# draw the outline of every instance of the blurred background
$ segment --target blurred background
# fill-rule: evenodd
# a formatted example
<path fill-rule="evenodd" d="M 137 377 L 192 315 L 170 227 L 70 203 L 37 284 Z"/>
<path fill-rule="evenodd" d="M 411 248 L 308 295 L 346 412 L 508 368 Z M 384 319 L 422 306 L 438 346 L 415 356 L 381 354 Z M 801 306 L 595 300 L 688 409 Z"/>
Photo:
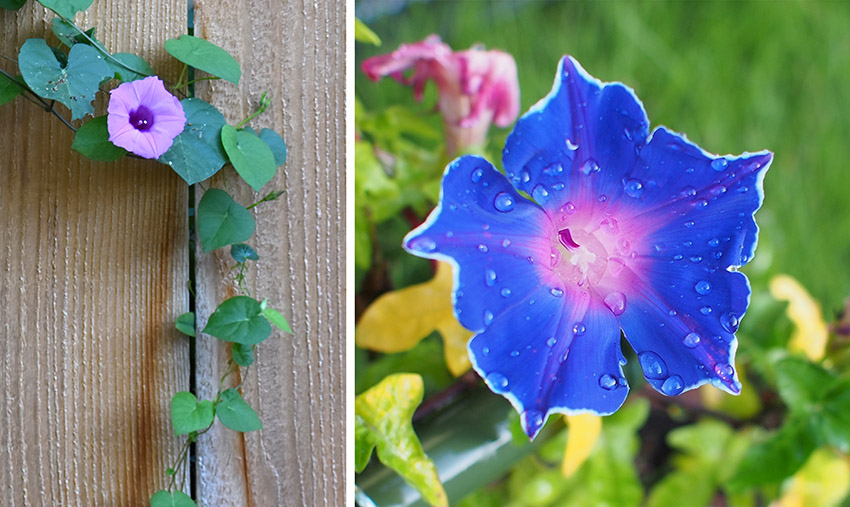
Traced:
<path fill-rule="evenodd" d="M 355 13 L 380 39 L 381 45 L 356 42 L 356 311 L 357 315 L 356 390 L 360 396 L 394 373 L 417 373 L 423 380 L 423 403 L 414 405 L 413 427 L 452 505 L 771 505 L 850 505 L 850 373 L 850 321 L 844 311 L 850 289 L 850 167 L 850 2 L 395 1 L 356 0 Z M 597 79 L 626 83 L 643 102 L 653 128 L 663 124 L 713 153 L 730 154 L 770 149 L 776 156 L 765 180 L 765 203 L 755 217 L 761 230 L 755 259 L 743 268 L 753 288 L 752 304 L 739 329 L 738 365 L 745 392 L 734 398 L 707 386 L 676 398 L 665 398 L 647 387 L 634 360 L 626 368 L 632 391 L 623 410 L 599 422 L 551 417 L 544 433 L 531 445 L 517 430 L 517 418 L 506 402 L 483 388 L 474 374 L 466 371 L 450 324 L 419 325 L 413 336 L 401 313 L 376 317 L 363 332 L 361 316 L 380 298 L 433 280 L 435 266 L 400 250 L 401 238 L 435 206 L 440 176 L 448 160 L 436 86 L 429 84 L 420 103 L 410 89 L 388 78 L 372 83 L 360 69 L 362 61 L 434 33 L 456 51 L 478 45 L 511 53 L 517 62 L 523 112 L 549 92 L 559 57 L 570 53 Z M 423 484 L 374 458 L 357 479 L 361 504 L 389 505 L 421 502 Z M 501 168 L 501 149 L 510 129 L 491 128 L 486 145 L 475 149 Z M 443 311 L 421 302 L 420 314 Z M 586 451 L 578 452 L 578 441 L 590 442 Z"/>

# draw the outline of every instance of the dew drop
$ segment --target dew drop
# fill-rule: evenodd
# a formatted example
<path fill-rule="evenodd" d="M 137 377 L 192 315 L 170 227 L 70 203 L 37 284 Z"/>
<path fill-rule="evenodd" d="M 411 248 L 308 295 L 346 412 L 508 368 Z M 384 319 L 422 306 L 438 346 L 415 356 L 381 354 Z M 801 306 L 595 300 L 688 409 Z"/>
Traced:
<path fill-rule="evenodd" d="M 564 293 L 564 291 L 562 289 L 558 288 L 551 288 L 550 291 L 551 294 L 556 297 L 562 297 Z"/>
<path fill-rule="evenodd" d="M 524 430 L 528 435 L 535 434 L 543 424 L 543 415 L 540 411 L 531 409 L 523 412 L 521 417 Z"/>
<path fill-rule="evenodd" d="M 483 176 L 483 171 L 480 169 L 475 169 L 471 174 L 471 180 L 474 184 L 475 183 L 479 182 Z"/>
<path fill-rule="evenodd" d="M 631 197 L 636 198 L 640 198 L 642 194 L 643 190 L 643 184 L 640 180 L 634 179 L 630 179 L 625 182 L 624 187 L 625 193 Z"/>
<path fill-rule="evenodd" d="M 511 289 L 507 288 L 503 288 L 500 293 L 503 298 L 507 298 L 511 296 L 512 292 Z"/>
<path fill-rule="evenodd" d="M 684 223 L 685 227 L 690 228 L 692 228 L 695 224 L 696 223 L 692 220 L 689 220 Z"/>
<path fill-rule="evenodd" d="M 678 314 L 676 310 L 672 309 L 671 308 L 668 312 L 668 315 L 672 317 L 674 317 Z"/>
<path fill-rule="evenodd" d="M 684 385 L 682 377 L 678 375 L 674 374 L 666 379 L 663 383 L 661 387 L 661 391 L 665 394 L 669 396 L 674 396 L 680 394 L 683 390 Z"/>
<path fill-rule="evenodd" d="M 452 231 L 448 231 L 445 233 L 445 237 L 448 238 L 452 238 L 454 236 L 454 232 Z"/>
<path fill-rule="evenodd" d="M 609 374 L 603 374 L 599 379 L 599 384 L 602 388 L 610 391 L 616 389 L 618 385 L 618 381 L 615 377 Z"/>
<path fill-rule="evenodd" d="M 690 259 L 691 262 L 697 264 L 695 263 L 700 263 L 703 259 L 701 256 L 695 255 L 697 256 L 691 256 Z"/>
<path fill-rule="evenodd" d="M 689 348 L 695 348 L 700 344 L 701 338 L 699 334 L 692 332 L 687 334 L 683 340 L 684 345 Z"/>
<path fill-rule="evenodd" d="M 485 310 L 484 313 L 483 319 L 485 327 L 491 324 L 494 318 L 494 317 L 493 313 L 488 310 Z"/>
<path fill-rule="evenodd" d="M 543 173 L 550 176 L 561 174 L 564 170 L 562 165 L 557 162 L 543 169 Z"/>
<path fill-rule="evenodd" d="M 495 283 L 497 276 L 494 270 L 490 269 L 486 269 L 485 272 L 485 282 L 488 287 L 492 287 Z"/>
<path fill-rule="evenodd" d="M 506 248 L 510 246 L 511 245 L 511 241 L 508 239 L 504 239 L 501 244 L 502 246 Z"/>
<path fill-rule="evenodd" d="M 570 215 L 574 214 L 576 210 L 576 206 L 571 202 L 567 202 L 560 210 L 562 212 L 568 215 Z"/>
<path fill-rule="evenodd" d="M 411 249 L 419 252 L 430 253 L 437 251 L 438 248 L 436 242 L 431 239 L 427 237 L 421 237 L 416 239 L 409 244 Z"/>
<path fill-rule="evenodd" d="M 510 352 L 510 356 L 515 358 L 519 356 L 520 354 L 521 353 L 517 350 L 514 350 Z"/>
<path fill-rule="evenodd" d="M 532 193 L 532 197 L 540 204 L 545 203 L 548 199 L 549 193 L 543 185 L 538 185 L 534 187 Z"/>
<path fill-rule="evenodd" d="M 551 347 L 555 345 L 557 343 L 557 339 L 553 337 L 551 337 L 546 341 L 547 346 Z"/>
<path fill-rule="evenodd" d="M 629 253 L 630 251 L 630 243 L 627 239 L 623 238 L 621 238 L 618 242 L 618 248 L 621 254 L 625 255 Z"/>
<path fill-rule="evenodd" d="M 509 193 L 505 192 L 500 192 L 495 196 L 494 203 L 494 207 L 499 211 L 505 213 L 509 212 L 513 210 L 515 205 L 513 197 Z"/>
<path fill-rule="evenodd" d="M 677 254 L 673 256 L 673 260 L 679 261 L 677 260 L 682 260 L 684 256 L 681 254 Z"/>
<path fill-rule="evenodd" d="M 588 175 L 599 172 L 600 169 L 598 163 L 592 158 L 585 161 L 580 170 L 583 174 Z"/>
<path fill-rule="evenodd" d="M 578 149 L 578 145 L 573 142 L 570 138 L 566 138 L 566 146 L 568 150 L 573 151 L 577 150 Z"/>
<path fill-rule="evenodd" d="M 489 355 L 490 349 L 486 346 L 482 348 L 482 355 L 486 356 Z"/>
<path fill-rule="evenodd" d="M 639 362 L 646 378 L 659 380 L 667 377 L 667 367 L 665 363 L 658 354 L 651 351 L 644 351 L 638 355 Z"/>
<path fill-rule="evenodd" d="M 626 305 L 626 298 L 624 294 L 620 292 L 610 292 L 604 299 L 604 303 L 615 316 L 618 316 L 625 312 Z"/>
<path fill-rule="evenodd" d="M 607 196 L 604 194 L 601 194 L 597 200 L 598 202 L 603 203 L 607 201 Z"/>
<path fill-rule="evenodd" d="M 618 222 L 615 218 L 611 217 L 605 217 L 600 223 L 600 225 L 604 231 L 608 233 L 613 235 L 619 233 L 619 226 Z"/>
<path fill-rule="evenodd" d="M 705 295 L 709 294 L 711 290 L 711 286 L 709 282 L 705 280 L 700 280 L 695 284 L 694 289 L 698 294 Z"/>
<path fill-rule="evenodd" d="M 708 241 L 708 245 L 711 247 L 715 247 L 719 246 L 720 242 L 718 238 L 713 238 Z"/>
<path fill-rule="evenodd" d="M 502 393 L 506 391 L 509 384 L 509 382 L 505 375 L 497 372 L 491 372 L 486 376 L 486 380 L 488 384 L 493 391 L 497 393 Z"/>
<path fill-rule="evenodd" d="M 690 186 L 685 186 L 680 193 L 681 198 L 682 197 L 692 197 L 696 195 L 696 190 L 694 187 Z"/>
<path fill-rule="evenodd" d="M 528 171 L 524 170 L 520 172 L 520 176 L 521 180 L 524 183 L 528 183 L 530 180 L 530 175 Z"/>
<path fill-rule="evenodd" d="M 728 312 L 723 314 L 720 318 L 720 322 L 723 328 L 728 332 L 733 333 L 737 331 L 739 324 L 739 319 L 733 312 Z"/>
<path fill-rule="evenodd" d="M 712 312 L 712 308 L 709 306 L 704 306 L 699 310 L 702 315 L 708 315 Z"/>
<path fill-rule="evenodd" d="M 695 204 L 698 208 L 704 208 L 708 206 L 708 201 L 704 199 L 700 199 L 696 201 Z"/>
<path fill-rule="evenodd" d="M 573 327 L 573 332 L 574 336 L 579 336 L 583 335 L 586 331 L 586 326 L 581 322 L 577 322 Z"/>
<path fill-rule="evenodd" d="M 733 379 L 734 373 L 734 369 L 731 365 L 724 363 L 719 363 L 715 365 L 714 370 L 717 376 L 721 379 L 725 381 L 729 381 Z"/>
<path fill-rule="evenodd" d="M 718 172 L 724 171 L 728 165 L 728 161 L 724 158 L 713 159 L 711 163 L 711 168 Z"/>
<path fill-rule="evenodd" d="M 479 244 L 478 247 L 478 251 L 482 253 L 486 253 L 490 250 L 489 249 L 486 244 Z"/>

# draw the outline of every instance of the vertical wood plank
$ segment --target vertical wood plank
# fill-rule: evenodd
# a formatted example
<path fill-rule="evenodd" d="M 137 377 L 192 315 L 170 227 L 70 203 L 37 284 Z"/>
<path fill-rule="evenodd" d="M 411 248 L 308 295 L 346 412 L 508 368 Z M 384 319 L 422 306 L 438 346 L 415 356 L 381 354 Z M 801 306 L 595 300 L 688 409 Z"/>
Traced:
<path fill-rule="evenodd" d="M 272 189 L 286 189 L 282 199 L 256 207 L 257 236 L 251 242 L 261 254 L 253 284 L 254 297 L 267 299 L 288 318 L 295 332 L 294 337 L 277 331 L 257 350 L 257 364 L 249 369 L 243 387 L 244 398 L 257 409 L 265 429 L 242 436 L 220 427 L 199 441 L 198 469 L 199 501 L 209 505 L 342 505 L 344 501 L 345 414 L 344 379 L 345 340 L 344 315 L 344 214 L 345 160 L 344 156 L 345 2 L 294 0 L 195 0 L 195 33 L 226 48 L 242 64 L 243 76 L 239 86 L 216 81 L 198 87 L 198 95 L 213 102 L 233 125 L 254 111 L 264 90 L 271 95 L 274 106 L 250 124 L 256 128 L 269 127 L 282 132 L 289 148 L 288 160 L 279 175 L 258 194 L 237 181 L 231 168 L 215 179 L 214 186 L 225 186 L 246 206 Z M 222 300 L 235 294 L 228 251 L 224 250 L 198 257 L 198 314 L 203 322 Z M 198 392 L 208 397 L 215 393 L 229 349 L 207 335 L 198 339 Z"/>
<path fill-rule="evenodd" d="M 56 119 L 20 97 L 0 111 L 0 382 L 0 504 L 14 506 L 45 505 L 146 505 L 150 495 L 164 483 L 164 471 L 176 455 L 180 444 L 170 427 L 168 408 L 172 392 L 189 387 L 189 343 L 173 330 L 173 319 L 187 309 L 188 245 L 187 191 L 185 184 L 166 167 L 153 162 L 128 159 L 113 164 L 92 163 L 69 150 L 73 134 Z M 186 32 L 186 6 L 184 0 L 99 1 L 76 19 L 83 26 L 97 26 L 97 36 L 112 52 L 129 51 L 142 55 L 160 72 L 175 79 L 178 67 L 168 61 L 162 45 L 166 39 Z M 53 15 L 32 1 L 16 13 L 0 9 L 0 54 L 14 58 L 26 38 L 43 37 L 57 44 L 49 29 Z M 0 59 L 0 65 L 9 72 L 17 72 L 15 65 Z M 105 114 L 105 100 L 98 103 L 99 114 Z"/>

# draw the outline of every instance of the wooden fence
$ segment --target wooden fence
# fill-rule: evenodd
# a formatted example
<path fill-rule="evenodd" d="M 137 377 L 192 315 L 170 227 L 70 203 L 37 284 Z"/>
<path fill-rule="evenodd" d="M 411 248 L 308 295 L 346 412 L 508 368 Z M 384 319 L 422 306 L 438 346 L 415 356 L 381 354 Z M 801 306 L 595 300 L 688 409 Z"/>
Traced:
<path fill-rule="evenodd" d="M 109 164 L 93 163 L 70 151 L 72 135 L 58 120 L 22 98 L 0 109 L 0 449 L 0 505 L 143 505 L 164 480 L 164 473 L 182 444 L 170 426 L 169 399 L 174 392 L 187 389 L 194 373 L 200 397 L 214 393 L 228 350 L 212 337 L 199 335 L 193 364 L 188 340 L 173 329 L 173 320 L 189 308 L 189 270 L 188 187 L 166 167 L 149 161 L 127 160 Z M 200 439 L 194 477 L 199 505 L 342 505 L 344 501 L 344 168 L 345 2 L 294 0 L 195 0 L 195 34 L 227 48 L 243 66 L 242 84 L 216 83 L 198 87 L 197 94 L 217 106 L 232 125 L 254 110 L 263 91 L 270 93 L 274 105 L 252 124 L 281 131 L 290 151 L 282 172 L 267 188 L 286 189 L 281 200 L 255 208 L 258 235 L 252 240 L 261 256 L 251 287 L 257 297 L 265 297 L 290 320 L 295 336 L 276 334 L 258 347 L 257 361 L 244 380 L 243 395 L 258 410 L 265 429 L 242 436 L 229 430 L 209 432 Z M 96 0 L 90 9 L 76 18 L 81 25 L 97 27 L 97 36 L 112 52 L 127 51 L 140 53 L 165 77 L 175 82 L 180 69 L 162 48 L 165 40 L 187 32 L 186 0 Z M 217 303 L 234 293 L 227 255 L 197 253 L 195 270 L 198 318 L 201 327 Z M 51 15 L 32 0 L 19 12 L 0 11 L 0 55 L 14 56 L 25 39 L 48 35 Z M 211 184 L 226 187 L 245 205 L 257 197 L 224 170 Z"/>

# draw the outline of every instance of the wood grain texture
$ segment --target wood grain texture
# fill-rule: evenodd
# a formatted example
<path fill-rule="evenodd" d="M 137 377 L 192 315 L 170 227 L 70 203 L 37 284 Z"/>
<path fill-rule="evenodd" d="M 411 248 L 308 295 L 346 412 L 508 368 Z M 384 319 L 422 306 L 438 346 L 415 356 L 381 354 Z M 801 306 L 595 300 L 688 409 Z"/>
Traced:
<path fill-rule="evenodd" d="M 288 160 L 276 178 L 257 194 L 234 178 L 232 168 L 214 179 L 214 186 L 226 186 L 245 206 L 272 189 L 286 189 L 282 199 L 254 208 L 258 234 L 251 241 L 261 256 L 251 285 L 256 298 L 267 298 L 291 323 L 295 336 L 276 332 L 256 350 L 257 364 L 248 370 L 243 387 L 244 398 L 259 411 L 265 429 L 242 436 L 221 428 L 199 442 L 198 469 L 199 500 L 206 505 L 343 505 L 345 477 L 344 271 L 345 105 L 345 2 L 292 0 L 195 0 L 195 33 L 226 48 L 242 64 L 243 76 L 239 86 L 219 81 L 198 86 L 198 95 L 219 107 L 233 125 L 255 109 L 264 90 L 271 95 L 273 107 L 250 124 L 256 128 L 269 127 L 282 132 L 289 148 Z M 198 313 L 202 324 L 221 300 L 235 294 L 227 248 L 198 258 Z M 198 339 L 198 394 L 214 396 L 229 349 L 207 335 Z"/>
<path fill-rule="evenodd" d="M 0 110 L 0 449 L 0 504 L 14 506 L 47 505 L 145 505 L 157 486 L 164 484 L 164 472 L 181 445 L 170 427 L 168 407 L 172 393 L 188 387 L 190 363 L 188 343 L 173 330 L 173 320 L 187 309 L 188 247 L 187 189 L 168 168 L 150 161 L 128 160 L 110 164 L 91 163 L 70 150 L 72 133 L 55 118 L 20 97 Z M 162 45 L 165 39 L 185 32 L 186 8 L 184 0 L 99 1 L 76 21 L 85 26 L 97 25 L 97 37 L 112 51 L 132 51 L 145 56 L 155 69 L 174 79 L 179 68 L 167 60 Z M 31 1 L 18 12 L 0 11 L 0 54 L 14 57 L 24 40 L 49 34 L 50 13 Z M 0 64 L 6 71 L 17 72 L 15 65 L 3 60 Z M 105 101 L 99 100 L 98 112 L 105 113 Z"/>

